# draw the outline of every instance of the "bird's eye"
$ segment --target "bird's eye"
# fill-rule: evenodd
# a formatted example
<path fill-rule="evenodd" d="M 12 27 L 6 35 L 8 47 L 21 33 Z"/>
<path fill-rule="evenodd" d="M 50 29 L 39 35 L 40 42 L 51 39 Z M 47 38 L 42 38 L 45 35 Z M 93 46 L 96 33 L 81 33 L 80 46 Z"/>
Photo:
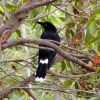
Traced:
<path fill-rule="evenodd" d="M 47 24 L 44 25 L 47 26 Z"/>

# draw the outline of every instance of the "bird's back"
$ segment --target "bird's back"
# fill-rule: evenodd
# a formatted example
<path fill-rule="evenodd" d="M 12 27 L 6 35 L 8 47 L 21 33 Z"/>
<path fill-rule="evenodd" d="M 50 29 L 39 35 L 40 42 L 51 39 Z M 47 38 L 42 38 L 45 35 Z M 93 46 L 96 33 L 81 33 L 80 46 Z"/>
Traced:
<path fill-rule="evenodd" d="M 41 36 L 41 39 L 46 39 L 53 40 L 59 42 L 60 42 L 60 38 L 57 32 L 49 31 L 44 31 Z"/>

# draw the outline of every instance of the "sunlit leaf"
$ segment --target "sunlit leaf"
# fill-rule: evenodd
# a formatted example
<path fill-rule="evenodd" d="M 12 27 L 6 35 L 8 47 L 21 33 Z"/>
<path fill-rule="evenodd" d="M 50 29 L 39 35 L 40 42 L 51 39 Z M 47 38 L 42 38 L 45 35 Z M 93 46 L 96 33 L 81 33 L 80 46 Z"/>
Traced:
<path fill-rule="evenodd" d="M 4 15 L 4 10 L 1 4 L 0 6 L 0 14 Z"/>
<path fill-rule="evenodd" d="M 95 20 L 91 22 L 89 29 L 90 29 L 90 32 L 93 36 L 96 30 L 95 29 L 95 27 L 96 21 Z"/>
<path fill-rule="evenodd" d="M 23 0 L 24 4 L 25 3 L 29 0 Z"/>
<path fill-rule="evenodd" d="M 94 19 L 94 17 L 95 19 L 97 14 L 97 17 L 99 13 L 100 15 L 100 9 L 99 9 L 95 11 L 91 16 L 87 23 L 87 28 L 89 26 Z"/>
<path fill-rule="evenodd" d="M 18 7 L 10 4 L 6 4 L 5 6 L 9 11 L 13 12 L 17 10 L 18 8 Z"/>
<path fill-rule="evenodd" d="M 53 15 L 51 15 L 50 18 L 52 22 L 58 23 L 57 16 Z"/>

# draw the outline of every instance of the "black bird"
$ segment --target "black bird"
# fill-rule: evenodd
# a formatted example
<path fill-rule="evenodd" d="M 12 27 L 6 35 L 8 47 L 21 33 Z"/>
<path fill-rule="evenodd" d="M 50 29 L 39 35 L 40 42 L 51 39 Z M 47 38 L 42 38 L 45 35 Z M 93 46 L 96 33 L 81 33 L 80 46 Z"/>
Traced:
<path fill-rule="evenodd" d="M 46 73 L 48 69 L 49 71 L 49 69 L 53 62 L 55 55 L 56 57 L 56 52 L 55 51 L 45 50 L 39 49 L 39 58 L 36 72 L 35 77 L 36 81 L 41 81 L 45 79 Z M 46 39 L 53 40 L 59 42 L 60 42 L 60 38 L 57 32 L 57 30 L 55 26 L 50 22 L 36 22 L 39 24 L 43 26 L 44 30 L 44 31 L 41 36 L 41 39 Z M 42 46 L 44 45 L 40 45 L 38 46 Z"/>

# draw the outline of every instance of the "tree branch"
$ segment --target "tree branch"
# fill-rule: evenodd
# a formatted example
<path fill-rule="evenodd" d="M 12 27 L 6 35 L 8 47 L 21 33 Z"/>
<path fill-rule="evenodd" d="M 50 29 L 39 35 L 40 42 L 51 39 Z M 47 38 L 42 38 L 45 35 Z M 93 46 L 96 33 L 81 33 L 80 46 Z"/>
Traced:
<path fill-rule="evenodd" d="M 22 20 L 24 17 L 24 21 L 28 15 L 26 14 L 33 9 L 38 7 L 41 6 L 51 3 L 57 1 L 55 0 L 43 0 L 43 1 L 36 3 L 32 2 L 34 1 L 29 2 L 25 5 L 22 7 L 17 11 L 11 15 L 11 16 L 5 24 L 5 25 L 0 28 L 0 38 L 4 32 L 8 29 L 10 30 L 10 34 L 9 32 L 10 35 L 17 29 L 20 24 L 20 23 L 24 22 Z M 22 13 L 24 13 L 22 14 L 26 13 L 23 18 L 23 15 L 21 16 Z M 14 24 L 16 23 L 17 21 L 17 24 Z M 20 14 L 20 18 L 19 16 Z M 13 23 L 14 21 L 15 23 Z M 12 27 L 13 25 L 13 29 Z M 20 19 L 21 19 L 21 20 L 20 21 Z M 20 22 L 21 21 L 23 22 Z M 15 25 L 15 26 L 14 27 L 14 25 Z"/>
<path fill-rule="evenodd" d="M 64 58 L 75 63 L 79 65 L 85 69 L 90 71 L 94 71 L 97 69 L 93 69 L 92 66 L 89 65 L 76 58 L 72 56 L 67 52 L 65 52 L 58 47 L 58 46 L 51 42 L 47 40 L 39 39 L 20 39 L 16 41 L 3 44 L 2 43 L 1 50 L 5 50 L 4 49 L 19 45 L 21 45 L 25 43 L 33 43 L 46 46 L 52 48 L 60 55 Z"/>
<path fill-rule="evenodd" d="M 15 91 L 19 90 L 18 87 L 23 87 L 30 83 L 31 82 L 35 81 L 34 80 L 34 74 L 32 75 L 23 81 L 18 84 L 14 86 L 14 88 L 11 87 L 7 88 L 0 92 L 0 100 L 4 98 L 7 98 L 7 95 Z"/>
<path fill-rule="evenodd" d="M 23 81 L 12 87 L 7 88 L 4 90 L 0 92 L 0 100 L 7 97 L 7 95 L 15 91 L 22 89 L 37 89 L 35 88 L 34 88 L 24 87 L 31 82 L 34 82 L 35 78 L 35 76 L 33 73 L 31 76 L 27 78 Z M 93 75 L 93 71 L 92 73 L 83 74 L 79 75 L 62 75 L 55 73 L 51 71 L 48 71 L 48 73 L 54 76 L 65 78 L 75 78 L 84 77 L 88 76 Z M 59 91 L 57 90 L 59 89 L 55 90 L 53 91 Z M 41 89 L 40 87 L 39 89 Z M 32 95 L 31 93 L 30 95 Z M 51 89 L 51 91 L 52 91 L 52 90 Z M 63 90 L 62 89 L 62 91 L 63 91 Z M 61 92 L 61 91 L 60 90 L 60 92 Z"/>

